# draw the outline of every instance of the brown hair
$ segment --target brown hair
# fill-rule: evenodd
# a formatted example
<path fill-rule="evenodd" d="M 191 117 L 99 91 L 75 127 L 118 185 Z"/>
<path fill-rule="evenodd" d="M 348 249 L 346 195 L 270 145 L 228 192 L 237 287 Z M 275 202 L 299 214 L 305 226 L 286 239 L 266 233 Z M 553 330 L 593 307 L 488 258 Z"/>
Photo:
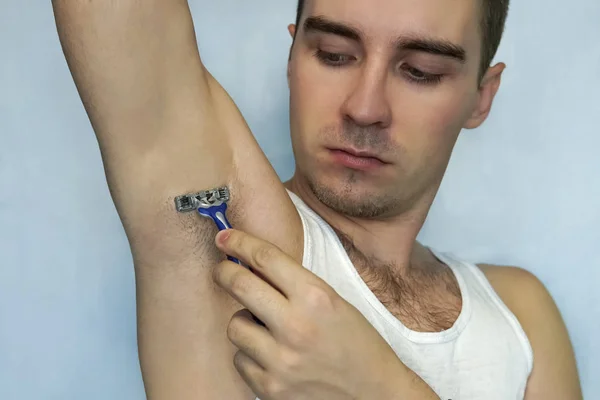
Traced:
<path fill-rule="evenodd" d="M 482 36 L 482 55 L 480 67 L 480 77 L 481 79 L 491 64 L 497 52 L 503 34 L 509 7 L 509 0 L 482 0 L 482 16 L 480 25 Z M 302 16 L 305 0 L 299 0 L 298 3 L 296 25 L 298 27 Z"/>

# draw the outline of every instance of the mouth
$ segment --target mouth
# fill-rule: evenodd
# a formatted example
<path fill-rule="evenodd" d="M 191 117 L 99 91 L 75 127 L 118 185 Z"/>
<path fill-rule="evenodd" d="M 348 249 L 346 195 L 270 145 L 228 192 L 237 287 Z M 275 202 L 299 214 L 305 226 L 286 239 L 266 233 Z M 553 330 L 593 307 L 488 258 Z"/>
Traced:
<path fill-rule="evenodd" d="M 383 167 L 389 164 L 374 153 L 366 151 L 362 151 L 349 148 L 344 148 L 340 149 L 334 148 L 327 148 L 334 162 L 345 167 L 357 170 L 370 171 Z"/>

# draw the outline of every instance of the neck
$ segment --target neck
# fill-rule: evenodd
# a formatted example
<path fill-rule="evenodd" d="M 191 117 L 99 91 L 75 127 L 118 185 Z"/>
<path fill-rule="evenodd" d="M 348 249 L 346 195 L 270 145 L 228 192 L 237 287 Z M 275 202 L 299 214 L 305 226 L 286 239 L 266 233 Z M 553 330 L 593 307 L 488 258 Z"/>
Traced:
<path fill-rule="evenodd" d="M 291 180 L 285 183 L 286 188 L 298 196 L 340 234 L 344 235 L 352 244 L 353 248 L 366 258 L 375 259 L 379 263 L 393 266 L 396 273 L 406 274 L 411 266 L 419 265 L 424 261 L 432 257 L 416 239 L 425 219 L 433 198 L 428 201 L 422 201 L 410 210 L 402 214 L 389 217 L 385 219 L 367 219 L 355 218 L 339 213 L 320 202 L 308 185 L 301 177 L 295 175 Z"/>

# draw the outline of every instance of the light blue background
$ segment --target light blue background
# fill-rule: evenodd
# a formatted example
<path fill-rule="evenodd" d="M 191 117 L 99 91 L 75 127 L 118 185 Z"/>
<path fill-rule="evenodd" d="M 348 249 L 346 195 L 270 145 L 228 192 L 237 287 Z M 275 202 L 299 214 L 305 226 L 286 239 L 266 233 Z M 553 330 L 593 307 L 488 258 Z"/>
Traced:
<path fill-rule="evenodd" d="M 96 143 L 59 46 L 49 1 L 0 0 L 0 399 L 103 399 L 144 399 L 136 351 L 134 281 L 131 258 L 123 230 L 109 196 Z M 518 265 L 535 272 L 552 292 L 566 320 L 573 339 L 587 399 L 600 399 L 600 271 L 600 130 L 597 119 L 600 114 L 600 1 L 515 0 L 499 58 L 509 65 L 490 120 L 479 130 L 465 132 L 460 140 L 441 191 L 421 236 L 424 243 L 479 261 Z M 209 68 L 233 96 L 281 177 L 287 178 L 294 170 L 288 135 L 285 66 L 290 41 L 285 26 L 294 19 L 294 0 L 204 0 L 192 2 L 202 54 Z"/>

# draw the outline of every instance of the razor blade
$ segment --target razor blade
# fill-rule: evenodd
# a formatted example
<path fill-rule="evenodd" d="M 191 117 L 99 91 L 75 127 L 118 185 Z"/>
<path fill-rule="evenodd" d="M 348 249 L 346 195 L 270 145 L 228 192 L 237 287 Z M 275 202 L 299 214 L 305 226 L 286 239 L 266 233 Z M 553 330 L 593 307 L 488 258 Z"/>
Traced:
<path fill-rule="evenodd" d="M 225 187 L 203 191 L 198 193 L 179 196 L 175 198 L 175 204 L 177 211 L 183 213 L 195 211 L 204 208 L 208 208 L 222 205 L 227 203 L 230 199 L 229 189 Z"/>

